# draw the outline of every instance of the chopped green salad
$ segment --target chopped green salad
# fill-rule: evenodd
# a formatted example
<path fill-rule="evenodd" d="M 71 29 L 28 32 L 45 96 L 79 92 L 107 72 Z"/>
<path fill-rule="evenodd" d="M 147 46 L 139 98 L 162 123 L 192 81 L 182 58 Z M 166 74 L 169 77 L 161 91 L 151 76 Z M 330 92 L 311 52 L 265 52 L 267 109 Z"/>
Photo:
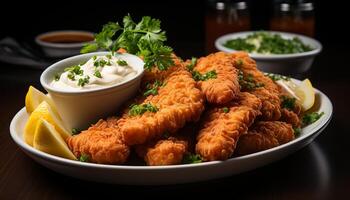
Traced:
<path fill-rule="evenodd" d="M 279 34 L 274 34 L 262 31 L 260 31 L 251 34 L 244 38 L 241 37 L 229 40 L 224 44 L 225 47 L 236 50 L 245 51 L 250 53 L 267 54 L 287 54 L 300 53 L 310 51 L 314 49 L 310 46 L 305 44 L 297 37 L 289 39 L 284 38 Z"/>

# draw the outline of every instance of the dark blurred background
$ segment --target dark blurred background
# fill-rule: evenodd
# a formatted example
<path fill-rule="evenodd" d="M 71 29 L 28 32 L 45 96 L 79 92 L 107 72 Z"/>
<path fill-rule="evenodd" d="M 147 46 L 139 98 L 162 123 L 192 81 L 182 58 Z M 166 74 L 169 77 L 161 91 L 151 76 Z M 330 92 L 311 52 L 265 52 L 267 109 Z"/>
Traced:
<path fill-rule="evenodd" d="M 76 30 L 85 30 L 97 32 L 101 29 L 102 25 L 110 21 L 120 21 L 129 12 L 137 22 L 144 14 L 161 19 L 163 29 L 167 31 L 168 44 L 173 47 L 178 55 L 184 58 L 189 58 L 193 56 L 202 56 L 214 50 L 213 43 L 216 37 L 225 33 L 246 30 L 282 30 L 301 33 L 317 38 L 324 46 L 321 56 L 317 57 L 311 70 L 328 71 L 328 66 L 318 67 L 318 62 L 327 62 L 331 65 L 338 66 L 344 66 L 344 60 L 349 52 L 348 47 L 350 43 L 347 38 L 350 34 L 350 30 L 346 27 L 348 16 L 346 4 L 339 1 L 316 1 L 294 0 L 220 0 L 186 1 L 182 0 L 166 1 L 136 1 L 132 0 L 124 1 L 109 0 L 101 1 L 48 1 L 44 3 L 37 4 L 33 2 L 27 5 L 18 5 L 11 3 L 3 7 L 0 17 L 1 24 L 0 39 L 10 35 L 21 43 L 25 43 L 36 48 L 34 41 L 35 36 L 46 31 L 71 29 Z M 334 70 L 329 74 L 337 78 L 347 78 L 347 75 L 338 70 Z M 295 7 L 299 4 L 305 5 L 310 2 L 312 6 Z M 244 1 L 244 5 L 238 3 Z"/>

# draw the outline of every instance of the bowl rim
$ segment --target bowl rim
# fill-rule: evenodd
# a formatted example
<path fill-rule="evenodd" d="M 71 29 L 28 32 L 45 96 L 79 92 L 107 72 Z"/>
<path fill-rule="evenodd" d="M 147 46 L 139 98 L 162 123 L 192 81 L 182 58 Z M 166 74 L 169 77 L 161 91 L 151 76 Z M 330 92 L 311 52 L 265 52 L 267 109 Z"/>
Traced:
<path fill-rule="evenodd" d="M 47 36 L 55 35 L 59 35 L 64 33 L 73 34 L 80 34 L 92 36 L 94 39 L 94 35 L 95 33 L 89 31 L 81 30 L 55 30 L 57 31 L 53 31 L 45 32 L 40 34 L 35 37 L 35 42 L 39 45 L 44 47 L 59 48 L 79 48 L 83 46 L 84 44 L 92 42 L 93 41 L 88 42 L 84 42 L 68 43 L 59 43 L 47 42 L 42 40 L 42 37 Z"/>
<path fill-rule="evenodd" d="M 66 58 L 59 61 L 51 65 L 44 70 L 40 76 L 40 82 L 43 87 L 49 92 L 52 92 L 67 95 L 76 95 L 89 94 L 98 92 L 107 91 L 124 86 L 126 86 L 137 80 L 141 78 L 144 72 L 144 66 L 140 66 L 136 69 L 141 68 L 137 72 L 136 76 L 126 80 L 119 83 L 113 84 L 109 86 L 102 87 L 85 90 L 77 91 L 73 91 L 61 89 L 58 89 L 53 87 L 47 82 L 48 78 L 47 77 L 53 69 L 59 67 L 65 63 L 69 61 L 87 57 L 89 59 L 95 55 L 106 55 L 110 53 L 111 52 L 105 51 L 101 51 L 99 52 L 95 52 L 78 55 Z M 129 56 L 133 56 L 138 59 L 144 64 L 143 60 L 137 56 L 132 54 L 127 53 L 123 53 L 121 54 L 126 54 Z"/>
<path fill-rule="evenodd" d="M 229 39 L 240 37 L 243 37 L 250 34 L 258 32 L 266 32 L 274 34 L 279 34 L 283 37 L 297 37 L 303 40 L 308 40 L 309 42 L 307 44 L 315 48 L 314 49 L 310 51 L 300 53 L 284 54 L 270 54 L 268 55 L 252 53 L 248 53 L 250 57 L 254 59 L 267 60 L 277 60 L 281 59 L 298 58 L 305 57 L 314 56 L 318 54 L 322 51 L 322 44 L 317 40 L 313 38 L 303 35 L 289 32 L 275 31 L 264 30 L 262 31 L 246 31 L 231 33 L 226 34 L 219 37 L 215 40 L 215 46 L 217 49 L 221 51 L 233 53 L 238 51 L 224 46 L 223 43 Z"/>

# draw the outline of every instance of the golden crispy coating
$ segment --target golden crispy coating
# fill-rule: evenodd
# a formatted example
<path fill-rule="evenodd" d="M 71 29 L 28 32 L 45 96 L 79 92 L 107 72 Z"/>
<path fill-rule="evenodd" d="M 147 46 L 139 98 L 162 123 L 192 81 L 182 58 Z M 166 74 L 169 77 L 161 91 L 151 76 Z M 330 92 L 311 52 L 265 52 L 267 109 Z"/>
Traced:
<path fill-rule="evenodd" d="M 299 117 L 296 113 L 285 108 L 281 109 L 281 116 L 280 121 L 282 121 L 290 124 L 294 127 L 301 127 L 301 121 Z"/>
<path fill-rule="evenodd" d="M 227 106 L 228 110 L 224 111 L 224 107 L 215 107 L 208 110 L 203 121 L 202 127 L 197 137 L 196 151 L 205 161 L 222 160 L 228 159 L 233 153 L 239 137 L 246 132 L 249 126 L 253 123 L 255 118 L 260 114 L 261 102 L 258 98 L 251 94 L 244 92 L 242 92 L 238 97 L 237 101 L 230 102 Z"/>
<path fill-rule="evenodd" d="M 279 119 L 281 115 L 280 110 L 279 87 L 269 78 L 265 76 L 262 72 L 257 69 L 255 61 L 250 58 L 247 53 L 242 52 L 232 53 L 232 56 L 235 61 L 235 67 L 241 70 L 244 75 L 248 75 L 252 76 L 254 80 L 257 83 L 263 84 L 263 86 L 249 91 L 247 91 L 257 96 L 262 102 L 262 106 L 261 113 L 262 111 L 261 119 L 268 121 L 274 121 Z"/>
<path fill-rule="evenodd" d="M 294 139 L 294 132 L 291 125 L 284 122 L 276 121 L 261 121 L 256 123 L 249 129 L 248 133 L 241 136 L 237 144 L 236 155 L 245 155 L 257 152 L 275 147 L 288 142 Z"/>
<path fill-rule="evenodd" d="M 127 159 L 129 155 L 129 147 L 124 143 L 123 136 L 118 129 L 115 118 L 110 118 L 106 120 L 101 120 L 92 126 L 88 129 L 77 135 L 67 138 L 67 143 L 70 149 L 71 149 L 75 156 L 79 157 L 84 154 L 89 156 L 89 161 L 96 163 L 115 164 L 119 164 L 124 163 Z"/>
<path fill-rule="evenodd" d="M 178 137 L 168 137 L 170 138 L 160 140 L 156 142 L 146 143 L 148 144 L 142 145 L 137 145 L 135 151 L 136 149 L 137 154 L 145 160 L 146 164 L 151 166 L 162 165 L 171 165 L 180 164 L 182 161 L 185 154 L 188 150 L 188 143 L 186 139 Z"/>
<path fill-rule="evenodd" d="M 217 74 L 217 78 L 207 80 L 203 81 L 198 81 L 197 83 L 199 87 L 204 94 L 208 102 L 218 104 L 223 104 L 227 103 L 235 98 L 240 91 L 240 88 L 238 80 L 238 72 L 234 67 L 232 58 L 230 54 L 222 52 L 216 52 L 218 53 L 211 54 L 205 57 L 200 58 L 197 63 L 194 69 L 200 73 L 204 74 L 210 71 L 215 70 Z"/>
<path fill-rule="evenodd" d="M 166 84 L 158 89 L 158 94 L 154 96 L 152 95 L 148 96 L 142 103 L 150 103 L 158 108 L 158 112 L 146 112 L 142 115 L 132 116 L 128 115 L 128 110 L 125 111 L 123 116 L 118 122 L 121 132 L 123 133 L 126 144 L 131 145 L 142 144 L 160 136 L 165 132 L 174 133 L 185 125 L 186 122 L 197 121 L 204 109 L 204 98 L 200 90 L 196 88 L 196 84 L 191 75 L 185 68 L 182 63 L 177 63 L 178 65 L 172 67 L 166 72 L 167 74 L 163 81 Z"/>

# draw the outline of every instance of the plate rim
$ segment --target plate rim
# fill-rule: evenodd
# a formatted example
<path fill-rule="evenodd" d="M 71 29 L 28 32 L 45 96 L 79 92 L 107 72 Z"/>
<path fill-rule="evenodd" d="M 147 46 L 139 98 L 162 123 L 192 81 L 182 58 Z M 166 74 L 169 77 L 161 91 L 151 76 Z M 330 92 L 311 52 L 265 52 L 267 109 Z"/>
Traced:
<path fill-rule="evenodd" d="M 293 145 L 308 138 L 321 131 L 328 125 L 332 118 L 333 112 L 333 105 L 328 96 L 319 90 L 314 88 L 316 94 L 319 93 L 327 102 L 330 113 L 325 113 L 324 118 L 314 127 L 307 133 L 287 143 L 278 146 L 273 148 L 250 154 L 242 156 L 230 158 L 224 161 L 212 161 L 199 163 L 189 164 L 170 165 L 162 166 L 148 166 L 144 165 L 140 166 L 132 165 L 113 165 L 92 163 L 88 163 L 72 160 L 67 159 L 56 156 L 37 150 L 25 143 L 23 138 L 20 138 L 19 134 L 16 130 L 16 125 L 20 119 L 26 113 L 26 108 L 24 107 L 17 112 L 11 121 L 10 126 L 10 133 L 11 137 L 19 147 L 42 159 L 59 164 L 64 165 L 75 167 L 81 167 L 98 169 L 121 170 L 134 170 L 138 171 L 143 170 L 167 170 L 171 169 L 173 170 L 190 168 L 197 167 L 202 167 L 215 166 L 224 163 L 234 162 L 238 162 L 241 160 L 251 159 L 253 157 L 259 157 L 264 155 L 269 154 L 284 148 L 288 146 Z M 292 78 L 293 82 L 294 81 L 300 82 L 300 80 Z"/>

